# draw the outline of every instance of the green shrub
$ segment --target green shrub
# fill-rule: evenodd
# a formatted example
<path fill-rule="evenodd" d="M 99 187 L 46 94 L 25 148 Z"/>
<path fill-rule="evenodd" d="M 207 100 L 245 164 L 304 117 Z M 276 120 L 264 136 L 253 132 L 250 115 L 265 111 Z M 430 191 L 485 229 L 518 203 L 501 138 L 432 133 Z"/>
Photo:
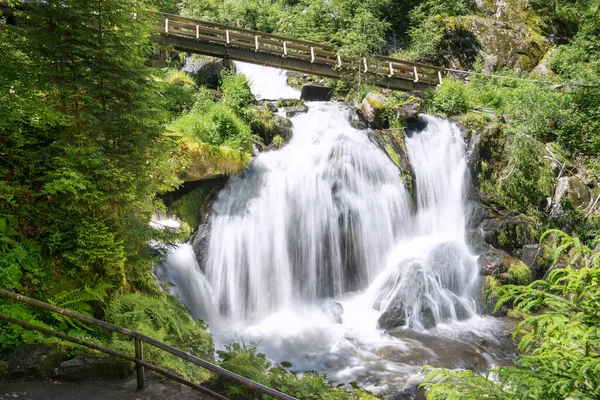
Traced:
<path fill-rule="evenodd" d="M 431 91 L 426 105 L 429 112 L 448 116 L 464 114 L 469 110 L 469 103 L 467 94 L 467 90 L 464 83 L 451 78 L 447 78 L 443 82 L 432 94 Z"/>
<path fill-rule="evenodd" d="M 222 94 L 221 102 L 236 113 L 238 116 L 243 117 L 245 108 L 255 100 L 253 94 L 252 94 L 246 78 L 243 74 L 236 74 L 228 70 L 224 70 L 221 76 L 220 87 Z"/>
<path fill-rule="evenodd" d="M 284 369 L 292 364 L 283 361 L 280 366 L 273 366 L 266 358 L 264 354 L 258 352 L 257 345 L 234 342 L 227 345 L 225 349 L 217 352 L 221 360 L 219 365 L 226 369 L 280 391 L 296 398 L 306 400 L 319 400 L 323 399 L 340 400 L 373 400 L 377 399 L 365 390 L 353 390 L 338 386 L 335 386 L 322 375 L 311 371 L 305 372 L 300 376 Z M 267 399 L 267 396 L 261 396 L 245 388 L 233 384 L 221 377 L 217 377 L 215 384 L 219 387 L 225 389 L 228 395 L 235 399 L 241 399 L 256 398 Z"/>
<path fill-rule="evenodd" d="M 213 361 L 213 345 L 212 338 L 207 331 L 207 325 L 202 321 L 193 319 L 179 299 L 171 295 L 161 295 L 156 297 L 140 294 L 132 294 L 118 295 L 113 296 L 105 311 L 105 321 L 139 332 L 203 359 Z M 174 369 L 187 378 L 201 383 L 209 377 L 209 372 L 151 346 L 146 346 L 145 355 L 148 361 L 167 368 Z M 116 332 L 113 336 L 113 345 L 129 347 L 131 345 L 122 343 L 124 339 Z"/>
<path fill-rule="evenodd" d="M 176 132 L 187 135 L 199 142 L 209 144 L 229 147 L 236 150 L 250 152 L 251 150 L 251 130 L 227 105 L 220 103 L 207 104 L 202 104 L 196 107 L 190 112 L 183 115 L 172 123 L 171 127 Z"/>

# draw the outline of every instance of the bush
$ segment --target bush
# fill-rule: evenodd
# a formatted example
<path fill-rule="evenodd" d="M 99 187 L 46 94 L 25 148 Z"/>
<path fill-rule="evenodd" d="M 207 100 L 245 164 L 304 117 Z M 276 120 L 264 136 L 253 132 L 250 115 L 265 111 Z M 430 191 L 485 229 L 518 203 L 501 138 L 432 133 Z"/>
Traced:
<path fill-rule="evenodd" d="M 207 331 L 207 326 L 203 321 L 195 320 L 190 316 L 189 312 L 177 297 L 170 295 L 151 296 L 140 294 L 128 294 L 124 295 L 114 295 L 105 311 L 105 321 L 139 332 L 203 359 L 213 362 L 213 345 L 212 338 Z M 199 382 L 205 381 L 209 376 L 208 371 L 187 362 L 151 346 L 146 346 L 145 355 L 148 361 L 167 368 L 174 369 L 187 378 Z M 125 347 L 131 346 L 129 339 L 124 345 L 122 336 L 116 333 L 113 336 L 113 345 Z"/>
<path fill-rule="evenodd" d="M 176 132 L 190 137 L 198 142 L 221 146 L 225 146 L 238 151 L 251 152 L 251 130 L 235 113 L 231 108 L 224 104 L 219 103 L 199 104 L 198 101 L 193 110 L 177 119 L 172 123 L 171 128 Z"/>
<path fill-rule="evenodd" d="M 259 353 L 256 344 L 248 344 L 235 342 L 230 344 L 223 350 L 217 352 L 221 359 L 220 366 L 226 369 L 299 399 L 308 400 L 319 400 L 323 399 L 338 400 L 373 400 L 377 398 L 363 390 L 352 390 L 333 385 L 324 376 L 312 371 L 306 372 L 299 376 L 284 369 L 284 366 L 291 367 L 290 363 L 282 362 L 281 367 L 272 365 L 266 358 L 264 354 Z M 217 377 L 215 382 L 218 387 L 224 388 L 229 396 L 235 399 L 262 398 L 266 400 L 267 396 L 261 396 L 242 387 L 233 384 L 221 377 Z"/>
<path fill-rule="evenodd" d="M 463 114 L 467 112 L 469 108 L 469 103 L 467 95 L 467 91 L 464 83 L 451 78 L 447 78 L 443 82 L 435 91 L 429 93 L 429 98 L 426 104 L 428 112 L 449 116 Z"/>

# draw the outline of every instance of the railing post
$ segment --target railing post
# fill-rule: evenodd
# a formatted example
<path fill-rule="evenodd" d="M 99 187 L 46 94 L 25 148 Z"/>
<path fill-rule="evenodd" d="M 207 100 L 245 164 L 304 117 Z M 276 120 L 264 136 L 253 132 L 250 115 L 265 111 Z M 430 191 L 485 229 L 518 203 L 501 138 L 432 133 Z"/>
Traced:
<path fill-rule="evenodd" d="M 394 76 L 394 72 L 392 62 L 389 62 L 389 67 L 390 73 L 389 77 L 390 77 Z"/>
<path fill-rule="evenodd" d="M 363 57 L 364 67 L 364 73 L 368 72 L 367 60 L 366 57 Z"/>
<path fill-rule="evenodd" d="M 199 39 L 199 26 L 200 25 L 196 24 L 196 39 Z"/>
<path fill-rule="evenodd" d="M 168 34 L 169 32 L 169 22 L 168 18 L 165 18 L 165 33 Z"/>
<path fill-rule="evenodd" d="M 226 30 L 226 44 L 229 45 L 230 43 L 230 39 L 229 30 Z"/>
<path fill-rule="evenodd" d="M 414 78 L 414 82 L 418 82 L 419 80 L 419 78 L 416 65 L 413 66 Z"/>
<path fill-rule="evenodd" d="M 284 58 L 287 57 L 287 47 L 285 39 L 283 42 L 283 48 L 284 52 L 283 56 Z"/>
<path fill-rule="evenodd" d="M 337 66 L 340 67 L 342 66 L 342 63 L 341 58 L 339 52 L 337 55 L 337 59 L 338 63 Z"/>
<path fill-rule="evenodd" d="M 312 45 L 311 47 L 311 63 L 314 63 L 315 59 L 314 47 Z"/>
<path fill-rule="evenodd" d="M 142 390 L 144 387 L 144 367 L 141 363 L 136 363 L 137 385 L 137 390 Z M 143 350 L 142 341 L 136 337 L 135 340 L 135 356 L 136 360 L 143 361 Z"/>
<path fill-rule="evenodd" d="M 442 77 L 441 70 L 438 70 L 438 74 L 439 84 L 441 85 L 443 82 Z"/>
<path fill-rule="evenodd" d="M 255 52 L 258 52 L 259 50 L 259 42 L 258 35 L 256 35 L 255 38 Z"/>

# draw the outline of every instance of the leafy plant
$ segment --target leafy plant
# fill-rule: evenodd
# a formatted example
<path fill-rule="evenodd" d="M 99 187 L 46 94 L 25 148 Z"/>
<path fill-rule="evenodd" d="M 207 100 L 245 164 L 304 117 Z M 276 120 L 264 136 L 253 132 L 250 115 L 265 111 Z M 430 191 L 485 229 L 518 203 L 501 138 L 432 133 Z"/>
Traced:
<path fill-rule="evenodd" d="M 491 293 L 497 298 L 496 311 L 506 304 L 511 303 L 513 314 L 524 318 L 516 327 L 514 338 L 519 340 L 519 354 L 515 367 L 496 367 L 483 376 L 479 376 L 470 371 L 452 371 L 427 367 L 428 375 L 424 385 L 430 387 L 428 399 L 464 399 L 493 398 L 532 399 L 599 398 L 600 394 L 600 319 L 598 313 L 598 300 L 600 296 L 600 253 L 592 255 L 577 240 L 557 231 L 548 231 L 543 237 L 556 233 L 562 237 L 561 252 L 572 246 L 579 249 L 575 254 L 583 253 L 589 256 L 590 263 L 579 270 L 568 268 L 555 269 L 549 275 L 547 280 L 538 280 L 526 286 L 507 285 L 492 288 Z"/>

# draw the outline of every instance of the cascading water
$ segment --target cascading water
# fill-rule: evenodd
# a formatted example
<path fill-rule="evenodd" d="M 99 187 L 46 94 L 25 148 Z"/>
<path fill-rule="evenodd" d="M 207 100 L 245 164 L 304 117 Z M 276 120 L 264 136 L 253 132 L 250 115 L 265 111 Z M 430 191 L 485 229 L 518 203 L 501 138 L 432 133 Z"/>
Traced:
<path fill-rule="evenodd" d="M 310 103 L 308 113 L 293 117 L 294 137 L 283 149 L 259 154 L 240 175 L 231 178 L 212 206 L 208 222 L 200 228 L 192 243 L 201 265 L 197 263 L 190 245 L 179 246 L 156 273 L 175 285 L 173 289 L 195 314 L 207 320 L 218 342 L 224 343 L 237 337 L 262 343 L 261 348 L 271 359 L 292 362 L 295 370 L 317 369 L 342 382 L 357 380 L 371 388 L 406 384 L 425 362 L 451 367 L 461 366 L 447 348 L 469 341 L 461 332 L 468 332 L 494 339 L 494 321 L 477 316 L 476 303 L 479 280 L 475 258 L 465 242 L 465 216 L 463 198 L 466 172 L 464 143 L 457 128 L 447 121 L 425 116 L 426 128 L 407 134 L 406 147 L 415 176 L 415 200 L 406 189 L 398 168 L 377 145 L 370 140 L 367 132 L 354 129 L 349 124 L 350 107 L 339 103 Z M 238 63 L 237 70 L 250 73 L 252 90 L 263 98 L 278 98 L 289 89 L 279 73 Z M 434 353 L 430 335 L 444 341 Z M 377 326 L 406 327 L 388 334 Z"/>

